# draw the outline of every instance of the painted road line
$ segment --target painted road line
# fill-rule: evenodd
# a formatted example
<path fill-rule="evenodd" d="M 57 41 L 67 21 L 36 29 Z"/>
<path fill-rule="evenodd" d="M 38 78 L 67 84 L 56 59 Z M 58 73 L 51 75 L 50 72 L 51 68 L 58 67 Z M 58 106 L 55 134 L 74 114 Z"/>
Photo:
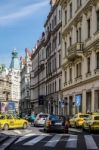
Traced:
<path fill-rule="evenodd" d="M 7 147 L 11 145 L 16 139 L 16 137 L 9 137 L 9 139 L 3 143 L 0 147 L 0 150 L 4 150 L 8 148 Z"/>
<path fill-rule="evenodd" d="M 93 150 L 97 149 L 98 149 L 98 148 L 92 136 L 90 135 L 84 135 L 85 141 L 87 148 L 88 149 L 95 149 Z"/>
<path fill-rule="evenodd" d="M 56 134 L 55 136 L 48 141 L 45 145 L 45 146 L 50 147 L 55 147 L 57 143 L 58 143 L 62 136 L 63 135 L 60 135 Z"/>
<path fill-rule="evenodd" d="M 23 144 L 24 145 L 28 145 L 28 146 L 32 145 L 33 146 L 34 145 L 46 137 L 45 135 L 41 135 L 37 137 Z"/>
<path fill-rule="evenodd" d="M 19 138 L 15 143 L 15 144 L 24 140 L 32 136 L 36 135 L 37 134 L 29 133 L 31 134 L 27 134 Z"/>
<path fill-rule="evenodd" d="M 77 146 L 77 137 L 79 136 L 75 135 L 70 135 L 68 139 L 67 140 L 66 146 L 64 147 L 69 148 L 76 148 Z"/>

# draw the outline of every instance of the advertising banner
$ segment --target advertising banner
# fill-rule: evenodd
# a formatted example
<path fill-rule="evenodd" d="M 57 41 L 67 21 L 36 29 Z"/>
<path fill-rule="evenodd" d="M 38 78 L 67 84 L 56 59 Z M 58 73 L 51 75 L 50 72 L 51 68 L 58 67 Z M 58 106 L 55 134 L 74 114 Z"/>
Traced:
<path fill-rule="evenodd" d="M 10 113 L 8 112 L 12 113 L 10 112 L 15 112 L 15 102 L 0 102 L 0 112 L 3 113 Z"/>

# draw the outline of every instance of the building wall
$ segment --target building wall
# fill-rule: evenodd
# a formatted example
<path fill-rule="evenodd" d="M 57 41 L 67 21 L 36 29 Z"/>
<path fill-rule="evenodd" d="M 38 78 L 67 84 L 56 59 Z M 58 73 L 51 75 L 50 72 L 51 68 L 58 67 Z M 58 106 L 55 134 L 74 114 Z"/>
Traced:
<path fill-rule="evenodd" d="M 44 45 L 44 36 L 45 36 L 43 32 L 42 35 L 40 39 L 37 43 L 37 45 L 35 49 L 35 52 L 33 54 L 32 61 L 32 65 L 31 80 L 31 99 L 33 111 L 35 111 L 35 113 L 41 112 L 45 112 L 44 102 L 43 102 L 43 104 L 41 106 L 40 103 L 40 96 L 41 96 L 45 97 L 46 93 L 46 88 L 45 84 L 46 72 L 45 63 L 46 53 Z M 43 98 L 43 101 L 45 101 L 44 100 Z"/>
<path fill-rule="evenodd" d="M 62 41 L 62 85 L 63 97 L 65 105 L 64 113 L 70 114 L 71 115 L 79 111 L 83 112 L 92 111 L 98 111 L 99 109 L 99 100 L 98 91 L 99 85 L 98 87 L 99 78 L 98 65 L 99 57 L 98 59 L 99 47 L 99 43 L 98 45 L 99 39 L 99 23 L 97 26 L 97 13 L 99 10 L 99 2 L 97 1 L 86 0 L 80 2 L 82 3 L 77 8 L 77 1 L 72 0 L 63 5 L 62 1 L 61 0 L 62 10 L 62 36 L 63 34 Z M 77 95 L 81 95 L 81 104 L 79 108 L 76 105 L 76 100 L 75 96 Z M 72 16 L 70 19 L 70 5 L 72 2 Z M 67 18 L 66 16 L 67 13 Z M 97 107 L 96 105 L 97 102 Z"/>
<path fill-rule="evenodd" d="M 25 58 L 21 58 L 21 66 L 20 64 L 21 70 L 21 75 L 20 73 L 21 77 L 21 92 L 20 107 L 20 113 L 26 114 L 30 114 L 32 110 L 31 107 L 30 91 L 30 74 L 32 66 L 31 59 L 31 53 L 26 47 L 25 52 Z"/>
<path fill-rule="evenodd" d="M 61 55 L 61 29 L 62 31 L 61 24 L 61 6 L 59 5 L 59 1 L 54 2 L 56 3 L 51 8 L 51 10 L 47 18 L 45 25 L 45 31 L 46 36 L 45 40 L 46 52 L 46 102 L 47 112 L 50 113 L 54 113 L 58 114 L 59 112 L 59 101 L 61 97 L 61 81 L 62 76 L 61 67 L 61 60 L 62 62 Z"/>

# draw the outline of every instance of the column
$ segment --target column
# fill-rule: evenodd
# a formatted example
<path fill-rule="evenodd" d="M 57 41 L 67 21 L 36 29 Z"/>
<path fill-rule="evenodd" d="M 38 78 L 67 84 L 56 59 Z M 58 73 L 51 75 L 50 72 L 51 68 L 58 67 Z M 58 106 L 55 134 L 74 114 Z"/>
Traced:
<path fill-rule="evenodd" d="M 84 88 L 82 95 L 82 112 L 85 113 L 86 113 L 86 90 Z"/>
<path fill-rule="evenodd" d="M 92 88 L 91 93 L 92 94 L 91 101 L 91 112 L 94 112 L 95 110 L 95 106 L 94 108 L 95 104 L 95 92 L 94 88 Z"/>
<path fill-rule="evenodd" d="M 73 107 L 73 114 L 77 113 L 76 112 L 75 107 L 75 94 L 73 94 L 73 104 L 74 102 Z"/>
<path fill-rule="evenodd" d="M 67 115 L 69 115 L 69 96 L 67 96 Z"/>

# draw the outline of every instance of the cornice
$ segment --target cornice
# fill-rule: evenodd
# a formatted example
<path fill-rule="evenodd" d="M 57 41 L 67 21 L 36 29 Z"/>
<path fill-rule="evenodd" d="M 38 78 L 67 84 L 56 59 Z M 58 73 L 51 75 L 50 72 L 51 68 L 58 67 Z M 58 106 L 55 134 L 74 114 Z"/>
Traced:
<path fill-rule="evenodd" d="M 78 83 L 74 83 L 76 84 L 70 85 L 70 86 L 63 89 L 62 92 L 64 92 L 68 90 L 70 90 L 77 87 L 81 86 L 88 83 L 92 82 L 96 80 L 99 80 L 99 76 L 95 76 L 97 77 L 93 77 L 89 79 L 83 80 L 85 81 L 81 81 Z"/>

